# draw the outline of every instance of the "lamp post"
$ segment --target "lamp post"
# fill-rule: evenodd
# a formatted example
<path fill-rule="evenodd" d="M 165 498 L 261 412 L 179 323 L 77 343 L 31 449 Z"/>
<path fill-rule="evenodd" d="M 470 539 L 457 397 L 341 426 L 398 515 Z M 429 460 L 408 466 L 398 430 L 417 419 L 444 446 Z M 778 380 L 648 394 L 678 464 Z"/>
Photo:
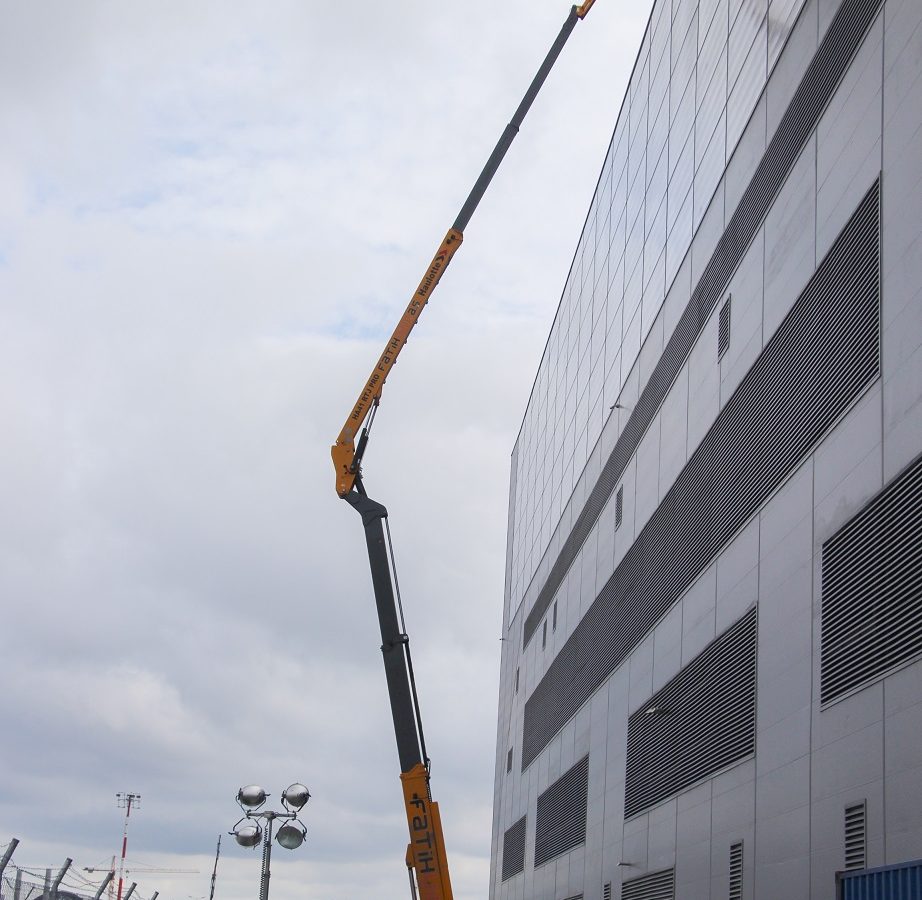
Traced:
<path fill-rule="evenodd" d="M 283 848 L 291 850 L 297 849 L 307 836 L 307 829 L 298 819 L 299 812 L 306 804 L 311 796 L 306 786 L 295 782 L 282 793 L 283 812 L 262 809 L 269 795 L 258 785 L 249 785 L 239 789 L 236 799 L 244 815 L 236 824 L 231 832 L 238 844 L 244 847 L 255 847 L 262 841 L 262 867 L 259 900 L 268 900 L 272 833 L 275 819 L 288 820 L 278 828 L 276 839 Z M 253 820 L 265 819 L 265 827 Z"/>

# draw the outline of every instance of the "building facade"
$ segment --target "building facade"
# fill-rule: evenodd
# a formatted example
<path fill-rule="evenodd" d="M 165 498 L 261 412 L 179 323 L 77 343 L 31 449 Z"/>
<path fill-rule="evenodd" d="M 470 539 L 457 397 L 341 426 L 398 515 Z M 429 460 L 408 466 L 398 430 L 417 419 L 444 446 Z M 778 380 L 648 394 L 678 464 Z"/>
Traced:
<path fill-rule="evenodd" d="M 922 2 L 918 0 L 656 0 L 512 456 L 490 895 L 495 900 L 686 898 L 833 899 L 837 873 L 922 859 Z"/>

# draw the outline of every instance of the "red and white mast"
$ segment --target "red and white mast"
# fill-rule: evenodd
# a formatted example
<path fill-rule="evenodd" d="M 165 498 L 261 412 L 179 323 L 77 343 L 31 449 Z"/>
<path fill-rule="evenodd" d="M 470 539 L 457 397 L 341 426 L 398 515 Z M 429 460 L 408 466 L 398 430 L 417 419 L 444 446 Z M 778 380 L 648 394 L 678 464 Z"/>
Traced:
<path fill-rule="evenodd" d="M 130 813 L 133 807 L 139 808 L 141 799 L 140 794 L 130 793 L 117 793 L 116 796 L 119 808 L 126 808 L 126 813 L 123 834 L 123 838 L 120 862 L 117 892 L 117 896 L 116 900 L 122 900 L 123 880 L 127 846 L 127 836 Z"/>

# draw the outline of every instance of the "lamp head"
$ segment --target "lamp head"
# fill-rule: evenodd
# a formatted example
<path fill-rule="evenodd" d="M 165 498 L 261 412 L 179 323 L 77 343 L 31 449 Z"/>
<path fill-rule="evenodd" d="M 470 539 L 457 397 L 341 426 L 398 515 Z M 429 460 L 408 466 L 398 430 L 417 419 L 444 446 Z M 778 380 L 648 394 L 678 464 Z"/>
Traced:
<path fill-rule="evenodd" d="M 296 811 L 301 810 L 306 804 L 311 796 L 308 789 L 305 785 L 298 783 L 294 783 L 284 790 L 282 797 L 283 803 L 289 808 Z"/>
<path fill-rule="evenodd" d="M 266 802 L 267 795 L 263 788 L 257 785 L 250 785 L 240 788 L 237 795 L 237 799 L 241 806 L 252 809 L 257 808 Z"/>
<path fill-rule="evenodd" d="M 255 847 L 261 841 L 262 835 L 262 828 L 257 824 L 246 824 L 237 827 L 233 832 L 235 839 L 240 846 L 247 847 Z"/>
<path fill-rule="evenodd" d="M 286 849 L 293 850 L 298 848 L 303 842 L 306 836 L 306 829 L 299 824 L 287 823 L 279 828 L 276 839 L 280 845 Z"/>

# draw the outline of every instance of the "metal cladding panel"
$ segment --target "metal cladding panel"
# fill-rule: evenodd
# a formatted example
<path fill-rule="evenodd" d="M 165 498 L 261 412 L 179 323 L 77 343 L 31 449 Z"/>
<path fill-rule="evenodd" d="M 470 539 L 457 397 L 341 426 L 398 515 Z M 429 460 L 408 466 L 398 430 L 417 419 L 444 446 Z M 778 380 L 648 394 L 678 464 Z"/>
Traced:
<path fill-rule="evenodd" d="M 922 900 L 922 861 L 914 861 L 853 873 L 845 872 L 837 874 L 837 900 Z"/>
<path fill-rule="evenodd" d="M 524 870 L 526 827 L 527 816 L 524 816 L 504 832 L 502 859 L 502 881 L 506 881 Z"/>
<path fill-rule="evenodd" d="M 526 647 L 535 633 L 546 610 L 621 477 L 715 307 L 763 221 L 769 209 L 877 13 L 882 0 L 843 0 L 841 5 L 789 105 L 706 268 L 659 361 L 638 400 L 623 431 L 558 554 L 532 608 L 525 619 L 523 643 Z"/>
<path fill-rule="evenodd" d="M 630 817 L 659 802 L 753 752 L 755 748 L 756 641 L 757 617 L 755 608 L 718 638 L 628 719 L 625 797 L 625 817 Z"/>
<path fill-rule="evenodd" d="M 675 900 L 675 884 L 674 869 L 670 869 L 622 882 L 621 900 Z"/>
<path fill-rule="evenodd" d="M 922 456 L 822 546 L 822 584 L 821 701 L 829 702 L 922 653 L 922 473 Z"/>
<path fill-rule="evenodd" d="M 539 866 L 585 842 L 586 832 L 588 792 L 588 767 L 589 759 L 588 754 L 565 773 L 538 797 L 536 813 L 535 866 Z"/>
<path fill-rule="evenodd" d="M 739 529 L 789 475 L 820 438 L 879 372 L 880 311 L 879 178 L 856 210 L 797 301 L 623 559 L 558 654 L 525 704 L 521 764 L 523 772 L 567 721 L 629 654 Z"/>

